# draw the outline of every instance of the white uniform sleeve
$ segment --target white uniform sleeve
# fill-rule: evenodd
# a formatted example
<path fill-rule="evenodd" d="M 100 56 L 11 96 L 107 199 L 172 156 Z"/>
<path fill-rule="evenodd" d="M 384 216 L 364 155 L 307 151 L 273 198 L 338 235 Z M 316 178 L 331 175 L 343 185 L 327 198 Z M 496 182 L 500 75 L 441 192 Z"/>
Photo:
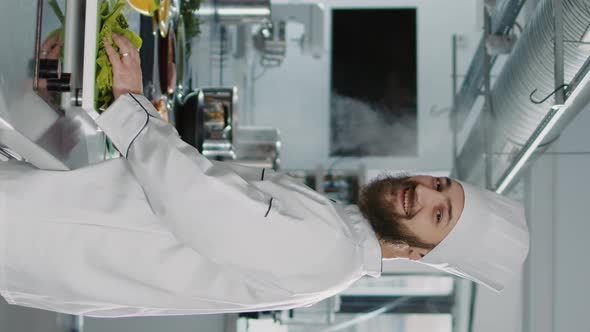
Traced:
<path fill-rule="evenodd" d="M 342 235 L 338 228 L 342 222 L 329 204 L 325 204 L 324 199 L 310 190 L 305 190 L 286 180 L 285 176 L 274 172 L 267 181 L 254 181 L 260 173 L 260 180 L 264 177 L 260 170 L 237 165 L 227 166 L 209 161 L 194 148 L 181 140 L 174 128 L 160 118 L 150 102 L 142 96 L 126 95 L 121 97 L 96 121 L 127 160 L 133 173 L 142 187 L 155 213 L 180 241 L 216 263 L 231 269 L 253 284 L 273 285 L 273 289 L 283 289 L 288 292 L 311 292 L 329 289 L 339 283 L 360 277 L 362 258 L 361 249 L 351 240 Z"/>
<path fill-rule="evenodd" d="M 173 127 L 161 119 L 151 104 L 142 95 L 122 95 L 109 109 L 98 118 L 97 122 L 127 160 L 138 181 L 143 188 L 153 210 L 181 240 L 208 257 L 220 256 L 214 252 L 213 242 L 221 238 L 229 231 L 228 226 L 249 217 L 263 217 L 267 206 L 266 202 L 243 202 L 243 193 L 249 190 L 247 182 L 241 177 L 225 168 L 216 167 L 193 147 L 182 141 Z M 241 210 L 239 215 L 231 211 Z"/>

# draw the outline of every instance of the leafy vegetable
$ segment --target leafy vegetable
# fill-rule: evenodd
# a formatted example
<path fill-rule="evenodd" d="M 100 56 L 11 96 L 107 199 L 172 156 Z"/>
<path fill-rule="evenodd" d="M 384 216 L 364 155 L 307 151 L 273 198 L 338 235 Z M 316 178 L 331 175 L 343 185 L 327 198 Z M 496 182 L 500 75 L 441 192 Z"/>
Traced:
<path fill-rule="evenodd" d="M 201 0 L 182 0 L 180 4 L 180 13 L 184 19 L 184 23 L 186 40 L 186 57 L 189 58 L 191 53 L 191 39 L 199 35 L 201 31 L 200 30 L 200 22 L 196 13 L 200 6 Z"/>
<path fill-rule="evenodd" d="M 99 25 L 99 32 L 97 38 L 96 78 L 95 89 L 96 108 L 100 113 L 108 107 L 114 100 L 112 92 L 112 68 L 102 41 L 105 37 L 117 51 L 119 51 L 117 46 L 112 39 L 112 32 L 116 33 L 128 38 L 137 49 L 141 48 L 142 42 L 140 37 L 134 32 L 128 29 L 129 25 L 123 13 L 125 5 L 125 0 L 103 0 L 100 6 L 99 11 L 100 20 Z"/>
<path fill-rule="evenodd" d="M 56 1 L 57 0 L 49 0 L 48 3 L 49 5 L 52 9 L 60 22 L 63 27 L 65 23 L 65 19 L 64 15 Z"/>

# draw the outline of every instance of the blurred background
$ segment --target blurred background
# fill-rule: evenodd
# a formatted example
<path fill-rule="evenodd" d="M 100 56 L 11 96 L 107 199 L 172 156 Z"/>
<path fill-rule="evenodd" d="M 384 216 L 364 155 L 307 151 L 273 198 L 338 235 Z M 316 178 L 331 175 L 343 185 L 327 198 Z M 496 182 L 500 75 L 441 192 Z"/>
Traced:
<path fill-rule="evenodd" d="M 589 196 L 590 142 L 587 129 L 590 125 L 590 0 L 198 0 L 126 1 L 106 0 L 7 0 L 0 2 L 0 39 L 6 47 L 0 54 L 0 162 L 15 158 L 45 169 L 69 170 L 119 156 L 93 121 L 110 102 L 101 93 L 106 83 L 101 77 L 99 36 L 104 27 L 101 11 L 112 12 L 120 2 L 128 27 L 142 39 L 141 54 L 145 93 L 165 119 L 175 126 L 183 139 L 209 158 L 284 171 L 341 203 L 356 203 L 360 186 L 383 173 L 409 172 L 454 177 L 517 199 L 524 204 L 531 233 L 531 251 L 519 279 L 500 294 L 408 261 L 385 261 L 380 279 L 362 279 L 343 293 L 306 308 L 285 311 L 201 316 L 101 319 L 72 316 L 8 305 L 0 298 L 0 331 L 86 332 L 113 331 L 142 332 L 248 332 L 345 331 L 349 332 L 590 331 L 585 315 L 588 307 L 590 262 L 585 254 L 590 219 L 585 209 Z M 41 54 L 42 43 L 58 33 L 64 44 L 58 55 Z"/>

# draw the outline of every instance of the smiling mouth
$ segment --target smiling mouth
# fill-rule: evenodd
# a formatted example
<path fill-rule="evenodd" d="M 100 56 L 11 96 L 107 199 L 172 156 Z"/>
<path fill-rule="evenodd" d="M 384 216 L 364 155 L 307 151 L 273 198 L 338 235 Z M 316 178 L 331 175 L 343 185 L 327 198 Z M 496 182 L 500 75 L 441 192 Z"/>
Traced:
<path fill-rule="evenodd" d="M 400 199 L 402 208 L 405 215 L 408 215 L 410 211 L 412 206 L 410 196 L 410 187 L 407 187 L 403 189 L 400 195 Z"/>

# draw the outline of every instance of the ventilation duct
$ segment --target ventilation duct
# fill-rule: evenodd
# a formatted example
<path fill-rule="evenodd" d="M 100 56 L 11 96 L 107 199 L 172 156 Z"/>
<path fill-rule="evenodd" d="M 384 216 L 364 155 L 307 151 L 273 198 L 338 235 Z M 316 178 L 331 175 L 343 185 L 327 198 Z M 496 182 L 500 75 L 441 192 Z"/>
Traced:
<path fill-rule="evenodd" d="M 530 93 L 536 89 L 535 97 L 540 100 L 554 92 L 554 24 L 552 0 L 543 0 L 538 5 L 495 83 L 492 90 L 492 113 L 490 121 L 480 121 L 472 128 L 457 160 L 457 174 L 464 180 L 480 183 L 485 176 L 484 160 L 485 152 L 482 126 L 487 126 L 490 133 L 492 185 L 507 171 L 514 159 L 534 133 L 553 106 L 553 97 L 537 105 L 530 100 Z M 564 50 L 564 62 L 565 82 L 570 82 L 579 72 L 588 58 L 588 53 L 579 44 L 590 24 L 590 3 L 585 0 L 563 0 Z"/>

